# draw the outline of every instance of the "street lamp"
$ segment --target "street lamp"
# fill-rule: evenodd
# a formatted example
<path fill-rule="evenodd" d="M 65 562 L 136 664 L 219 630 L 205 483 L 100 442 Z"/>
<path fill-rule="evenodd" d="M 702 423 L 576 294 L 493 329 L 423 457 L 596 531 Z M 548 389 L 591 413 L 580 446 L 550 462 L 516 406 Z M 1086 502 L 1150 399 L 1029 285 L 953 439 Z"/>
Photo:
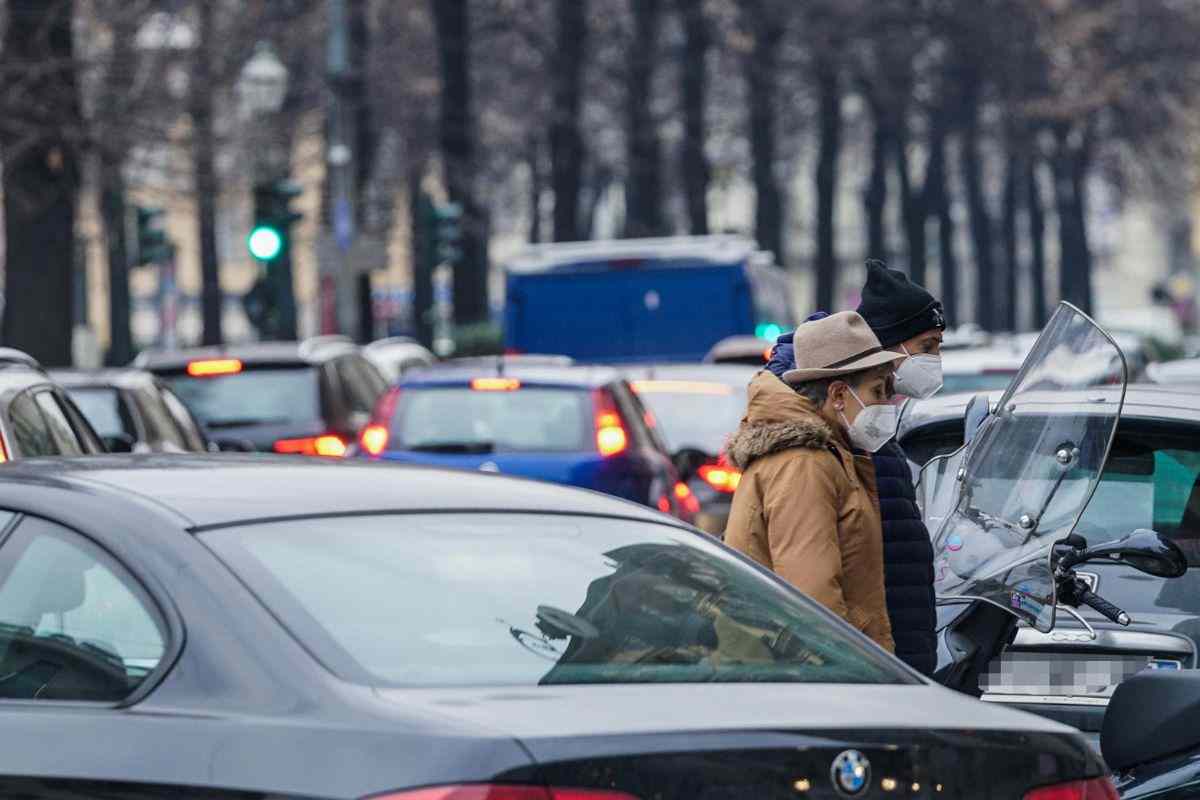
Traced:
<path fill-rule="evenodd" d="M 242 70 L 236 87 L 243 116 L 248 117 L 253 115 L 268 114 L 281 110 L 287 91 L 289 75 L 287 68 L 278 57 L 269 43 L 259 42 L 252 57 L 247 61 Z"/>

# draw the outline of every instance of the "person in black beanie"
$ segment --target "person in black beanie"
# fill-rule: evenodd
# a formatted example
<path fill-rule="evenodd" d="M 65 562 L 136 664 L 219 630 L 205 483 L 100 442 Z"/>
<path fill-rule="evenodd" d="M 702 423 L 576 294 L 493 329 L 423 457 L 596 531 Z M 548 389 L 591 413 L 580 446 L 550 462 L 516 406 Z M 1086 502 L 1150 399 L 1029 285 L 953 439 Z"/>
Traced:
<path fill-rule="evenodd" d="M 886 601 L 898 657 L 928 676 L 937 664 L 936 610 L 933 583 L 933 548 L 917 504 L 914 484 L 908 460 L 899 444 L 894 439 L 873 455 L 883 527 Z M 929 397 L 941 388 L 940 351 L 945 322 L 942 306 L 928 291 L 878 260 L 867 261 L 867 279 L 857 311 L 866 320 L 884 348 L 910 356 L 898 366 L 895 379 L 897 393 L 912 397 Z"/>

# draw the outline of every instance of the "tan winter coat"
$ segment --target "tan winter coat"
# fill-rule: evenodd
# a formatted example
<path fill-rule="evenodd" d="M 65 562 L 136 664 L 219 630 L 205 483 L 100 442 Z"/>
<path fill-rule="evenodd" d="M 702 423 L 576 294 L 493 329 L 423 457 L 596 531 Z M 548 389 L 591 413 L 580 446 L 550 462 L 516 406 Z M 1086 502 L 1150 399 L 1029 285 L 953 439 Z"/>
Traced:
<path fill-rule="evenodd" d="M 854 456 L 840 429 L 825 422 L 812 402 L 801 396 L 769 372 L 763 371 L 751 381 L 747 413 L 727 446 L 727 459 L 744 473 L 734 497 L 724 542 L 760 563 L 848 621 L 890 652 L 895 649 L 885 603 L 882 528 L 873 467 L 870 456 Z"/>

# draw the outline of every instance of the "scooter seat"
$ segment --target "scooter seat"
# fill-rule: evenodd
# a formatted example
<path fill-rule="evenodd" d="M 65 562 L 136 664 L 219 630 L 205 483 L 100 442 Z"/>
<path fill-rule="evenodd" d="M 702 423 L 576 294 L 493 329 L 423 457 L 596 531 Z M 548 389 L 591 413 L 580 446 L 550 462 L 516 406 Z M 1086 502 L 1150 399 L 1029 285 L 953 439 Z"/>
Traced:
<path fill-rule="evenodd" d="M 1125 680 L 1116 689 L 1107 708 L 1100 738 L 1102 755 L 1111 770 L 1121 771 L 1200 747 L 1200 671 L 1158 671 L 1148 670 Z"/>

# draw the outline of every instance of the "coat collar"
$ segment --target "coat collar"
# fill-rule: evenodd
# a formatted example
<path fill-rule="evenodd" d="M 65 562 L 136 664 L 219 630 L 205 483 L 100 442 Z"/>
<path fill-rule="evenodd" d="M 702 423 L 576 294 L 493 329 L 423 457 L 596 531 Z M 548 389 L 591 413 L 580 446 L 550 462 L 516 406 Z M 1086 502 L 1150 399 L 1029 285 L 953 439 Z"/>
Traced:
<path fill-rule="evenodd" d="M 795 448 L 812 449 L 826 449 L 833 445 L 849 452 L 849 447 L 839 429 L 829 424 L 820 414 L 812 402 L 797 393 L 773 374 L 763 370 L 751 381 L 747 411 L 738 429 L 728 440 L 725 451 L 727 459 L 734 467 L 745 470 L 754 460 L 778 451 Z"/>

